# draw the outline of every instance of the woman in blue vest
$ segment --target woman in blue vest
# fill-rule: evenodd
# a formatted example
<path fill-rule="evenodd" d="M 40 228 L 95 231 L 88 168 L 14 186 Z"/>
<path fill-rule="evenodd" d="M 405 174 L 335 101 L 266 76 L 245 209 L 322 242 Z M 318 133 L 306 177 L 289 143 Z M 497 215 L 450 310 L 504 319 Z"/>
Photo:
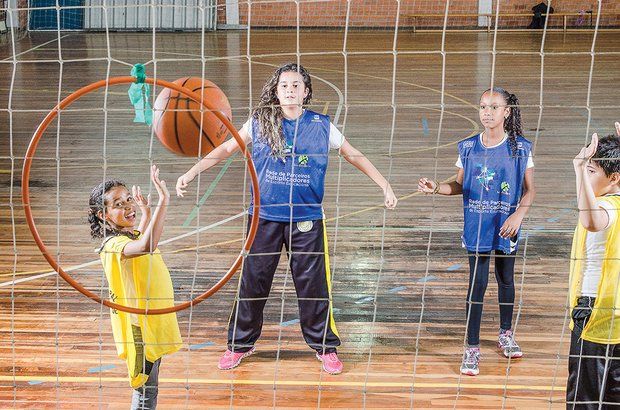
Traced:
<path fill-rule="evenodd" d="M 312 99 L 311 75 L 300 65 L 290 63 L 279 67 L 263 87 L 258 106 L 239 132 L 246 144 L 252 143 L 252 157 L 258 173 L 260 192 L 260 220 L 256 238 L 244 263 L 239 292 L 239 302 L 233 306 L 228 332 L 228 349 L 220 359 L 218 366 L 221 370 L 233 369 L 246 357 L 253 353 L 262 328 L 264 306 L 268 297 L 283 245 L 289 253 L 289 262 L 299 302 L 300 323 L 305 341 L 314 349 L 326 372 L 337 375 L 344 368 L 335 351 L 340 341 L 333 317 L 331 302 L 331 282 L 322 204 L 329 149 L 337 149 L 344 158 L 372 179 L 383 190 L 386 208 L 395 208 L 397 200 L 389 183 L 365 156 L 352 146 L 326 116 L 304 108 Z M 214 150 L 178 179 L 176 187 L 178 196 L 183 196 L 190 182 L 201 172 L 210 168 L 240 149 L 237 142 L 232 138 Z M 248 213 L 254 214 L 251 205 Z"/>
<path fill-rule="evenodd" d="M 423 177 L 419 180 L 418 190 L 428 194 L 463 195 L 464 223 L 462 242 L 469 255 L 470 272 L 467 305 L 467 341 L 460 372 L 467 375 L 477 375 L 479 371 L 480 349 L 479 338 L 484 296 L 488 282 L 491 251 L 495 253 L 495 274 L 498 285 L 498 294 L 500 314 L 500 327 L 498 339 L 498 346 L 506 357 L 517 358 L 524 355 L 515 340 L 512 328 L 512 319 L 515 295 L 514 280 L 514 265 L 520 226 L 535 197 L 533 170 L 534 165 L 531 155 L 531 142 L 522 136 L 521 116 L 517 96 L 498 87 L 484 91 L 480 100 L 479 115 L 485 132 L 458 142 L 459 157 L 456 163 L 458 170 L 456 180 L 448 183 L 439 183 Z"/>

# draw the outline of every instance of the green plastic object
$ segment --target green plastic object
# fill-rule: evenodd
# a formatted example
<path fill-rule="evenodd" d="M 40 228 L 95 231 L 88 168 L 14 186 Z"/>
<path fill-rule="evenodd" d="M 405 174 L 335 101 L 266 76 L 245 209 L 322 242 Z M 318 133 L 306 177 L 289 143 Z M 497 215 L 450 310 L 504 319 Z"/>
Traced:
<path fill-rule="evenodd" d="M 149 84 L 145 83 L 146 75 L 144 65 L 140 64 L 135 64 L 131 71 L 132 76 L 136 77 L 136 82 L 129 87 L 128 93 L 131 103 L 134 107 L 135 113 L 134 122 L 144 123 L 151 125 L 152 123 L 153 113 L 150 101 L 150 97 L 151 93 Z"/>

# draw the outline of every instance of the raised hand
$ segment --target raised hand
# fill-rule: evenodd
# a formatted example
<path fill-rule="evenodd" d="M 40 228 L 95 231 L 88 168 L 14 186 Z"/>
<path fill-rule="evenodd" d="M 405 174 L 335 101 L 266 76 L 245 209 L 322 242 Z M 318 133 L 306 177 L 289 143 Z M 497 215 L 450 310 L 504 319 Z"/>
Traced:
<path fill-rule="evenodd" d="M 159 195 L 160 204 L 162 201 L 167 204 L 170 198 L 170 194 L 167 188 L 165 181 L 159 178 L 159 170 L 156 165 L 152 165 L 151 170 L 151 179 Z"/>
<path fill-rule="evenodd" d="M 144 211 L 149 209 L 150 205 L 150 193 L 145 199 L 143 195 L 142 195 L 140 186 L 133 185 L 132 188 L 132 196 L 136 204 L 137 204 L 141 211 L 145 212 Z"/>
<path fill-rule="evenodd" d="M 595 154 L 598 146 L 598 136 L 595 132 L 592 136 L 592 139 L 589 145 L 586 147 L 581 148 L 579 154 L 574 158 L 573 162 L 575 167 L 581 167 L 586 165 L 592 158 Z"/>

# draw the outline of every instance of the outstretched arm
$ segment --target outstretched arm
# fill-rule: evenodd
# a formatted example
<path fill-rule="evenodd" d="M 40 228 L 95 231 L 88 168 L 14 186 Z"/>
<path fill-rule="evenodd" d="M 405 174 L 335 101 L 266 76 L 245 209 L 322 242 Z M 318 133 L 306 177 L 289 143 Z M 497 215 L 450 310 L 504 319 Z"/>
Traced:
<path fill-rule="evenodd" d="M 445 183 L 441 183 L 424 177 L 419 179 L 418 186 L 418 191 L 427 194 L 437 194 L 450 196 L 451 195 L 459 195 L 463 193 L 462 185 L 464 173 L 463 168 L 459 168 L 456 179 Z"/>
<path fill-rule="evenodd" d="M 187 190 L 188 185 L 194 180 L 196 176 L 202 172 L 211 168 L 223 160 L 228 158 L 240 148 L 235 138 L 232 138 L 223 143 L 208 154 L 197 163 L 189 170 L 178 178 L 176 185 L 176 192 L 178 197 L 183 197 Z M 246 145 L 249 143 L 250 139 L 249 133 L 243 128 L 238 132 Z"/>
<path fill-rule="evenodd" d="M 385 200 L 384 201 L 385 206 L 389 209 L 394 209 L 398 201 L 393 191 L 391 186 L 388 182 L 367 157 L 345 140 L 340 149 L 340 154 L 350 163 L 374 181 L 383 191 Z"/>

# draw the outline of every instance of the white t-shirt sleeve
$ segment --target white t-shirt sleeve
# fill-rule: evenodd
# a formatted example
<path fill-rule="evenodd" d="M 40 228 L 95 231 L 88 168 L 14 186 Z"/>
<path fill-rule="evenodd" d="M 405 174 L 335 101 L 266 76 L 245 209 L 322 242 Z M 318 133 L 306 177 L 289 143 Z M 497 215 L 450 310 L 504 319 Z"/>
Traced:
<path fill-rule="evenodd" d="M 464 168 L 463 165 L 460 155 L 459 155 L 455 164 L 455 166 L 462 169 Z"/>
<path fill-rule="evenodd" d="M 246 131 L 249 137 L 249 140 L 252 141 L 252 129 L 253 129 L 251 121 L 253 120 L 250 118 L 244 123 L 241 129 Z"/>
<path fill-rule="evenodd" d="M 329 145 L 330 149 L 340 149 L 343 144 L 345 140 L 344 136 L 333 123 L 330 122 Z"/>
<path fill-rule="evenodd" d="M 613 205 L 608 202 L 604 201 L 597 201 L 598 205 L 606 211 L 608 215 L 609 219 L 608 224 L 605 228 L 604 230 L 606 230 L 614 224 L 618 215 L 618 210 L 613 207 Z"/>
<path fill-rule="evenodd" d="M 534 166 L 533 158 L 532 156 L 532 152 L 530 151 L 528 156 L 527 165 L 527 169 L 535 167 Z"/>

